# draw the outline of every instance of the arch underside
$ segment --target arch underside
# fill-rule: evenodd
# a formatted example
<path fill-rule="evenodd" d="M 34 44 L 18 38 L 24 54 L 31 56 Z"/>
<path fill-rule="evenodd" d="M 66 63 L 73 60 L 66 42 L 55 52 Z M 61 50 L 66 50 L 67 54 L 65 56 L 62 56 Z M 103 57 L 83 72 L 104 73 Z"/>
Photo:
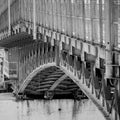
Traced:
<path fill-rule="evenodd" d="M 33 98 L 45 98 L 45 93 L 49 91 L 54 93 L 54 98 L 75 98 L 75 95 L 76 93 L 80 95 L 81 98 L 87 98 L 85 94 L 81 91 L 80 87 L 68 76 L 59 68 L 55 66 L 51 66 L 51 67 L 46 68 L 38 72 L 35 76 L 31 78 L 22 92 L 28 97 Z"/>

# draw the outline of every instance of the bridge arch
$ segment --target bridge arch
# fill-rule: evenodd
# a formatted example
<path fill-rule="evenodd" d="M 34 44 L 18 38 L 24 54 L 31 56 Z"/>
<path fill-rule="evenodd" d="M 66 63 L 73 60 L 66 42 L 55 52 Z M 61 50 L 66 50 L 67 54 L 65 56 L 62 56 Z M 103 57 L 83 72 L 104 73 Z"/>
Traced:
<path fill-rule="evenodd" d="M 22 94 L 26 92 L 27 90 L 25 89 L 29 89 L 30 84 L 35 84 L 35 80 L 38 80 L 36 81 L 40 86 L 38 86 L 39 90 L 40 93 L 40 91 L 45 92 L 44 97 L 45 99 L 47 96 L 47 99 L 53 99 L 48 97 L 54 97 L 47 94 L 50 94 L 55 91 L 55 93 L 62 95 L 63 94 L 67 96 L 68 95 L 73 94 L 72 98 L 73 96 L 76 99 L 81 99 L 81 97 L 87 98 L 87 96 L 82 92 L 80 88 L 65 72 L 60 66 L 56 66 L 56 64 L 54 63 L 47 63 L 49 64 L 45 64 L 40 66 L 35 69 L 29 74 L 21 85 L 18 91 L 17 90 L 17 94 Z M 60 88 L 57 87 L 59 86 Z M 47 85 L 47 89 L 46 87 Z M 65 83 L 62 83 L 63 82 Z M 41 87 L 41 90 L 40 88 Z"/>
<path fill-rule="evenodd" d="M 25 93 L 24 92 L 24 91 L 27 87 L 27 86 L 35 77 L 36 76 L 39 74 L 40 76 L 41 72 L 46 73 L 46 69 L 47 71 L 48 69 L 47 73 L 49 70 L 49 72 L 53 70 L 51 69 L 56 69 L 62 72 L 61 73 L 61 74 L 58 79 L 57 78 L 51 86 L 49 86 L 49 89 L 45 89 L 46 91 L 44 97 L 45 99 L 47 95 L 48 98 L 49 96 L 51 100 L 53 97 L 53 93 L 50 92 L 53 90 L 63 81 L 68 77 L 70 81 L 71 79 L 72 81 L 77 87 L 76 86 L 75 97 L 79 89 L 82 90 L 82 91 L 85 95 L 86 96 L 90 99 L 92 100 L 92 101 L 98 108 L 103 114 L 107 120 L 110 120 L 111 119 L 108 112 L 101 106 L 101 104 L 97 98 L 95 97 L 95 93 L 93 94 L 91 94 L 90 89 L 83 85 L 83 83 L 79 79 L 78 81 L 78 77 L 75 77 L 73 73 L 72 75 L 70 72 L 69 73 L 67 69 L 61 66 L 57 66 L 56 63 L 49 63 L 42 65 L 33 70 L 26 78 L 25 80 L 18 91 L 17 90 L 17 94 Z M 81 79 L 83 79 L 82 77 L 81 75 Z M 77 96 L 78 98 L 80 97 L 78 96 Z M 46 78 L 46 75 L 45 76 Z"/>

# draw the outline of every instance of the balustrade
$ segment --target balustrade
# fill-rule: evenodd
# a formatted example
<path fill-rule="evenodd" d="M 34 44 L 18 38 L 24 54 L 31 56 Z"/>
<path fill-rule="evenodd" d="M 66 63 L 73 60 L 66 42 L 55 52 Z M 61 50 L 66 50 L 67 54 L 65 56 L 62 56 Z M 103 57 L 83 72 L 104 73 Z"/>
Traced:
<path fill-rule="evenodd" d="M 119 118 L 118 116 L 120 108 L 118 106 L 119 102 L 118 102 L 120 98 L 117 96 L 118 92 L 116 86 L 117 84 L 113 86 L 114 90 L 111 90 L 111 87 L 105 83 L 104 78 L 104 70 L 95 68 L 95 63 L 93 62 L 89 62 L 83 63 L 78 56 L 68 55 L 70 53 L 64 52 L 66 51 L 61 51 L 61 57 L 62 55 L 60 62 L 61 67 L 66 71 L 71 74 L 76 78 L 77 78 L 77 81 L 81 83 L 88 88 L 89 88 L 89 92 L 100 102 L 101 107 L 103 107 L 110 115 L 111 116 L 117 120 L 119 120 Z M 67 59 L 68 58 L 70 59 Z"/>
<path fill-rule="evenodd" d="M 32 44 L 24 47 L 24 50 L 28 50 L 28 53 L 27 51 L 24 53 L 23 54 L 21 49 L 20 53 L 21 51 L 20 55 L 21 53 L 20 58 L 21 56 L 23 60 L 20 61 L 20 67 L 19 65 L 20 72 L 19 72 L 22 77 L 20 80 L 20 85 L 23 81 L 24 83 L 25 78 L 35 69 L 38 67 L 40 67 L 40 66 L 48 63 L 52 63 L 55 62 L 55 51 L 54 47 L 53 47 L 49 45 L 47 44 L 49 43 L 36 42 L 38 43 L 34 43 L 34 45 Z"/>

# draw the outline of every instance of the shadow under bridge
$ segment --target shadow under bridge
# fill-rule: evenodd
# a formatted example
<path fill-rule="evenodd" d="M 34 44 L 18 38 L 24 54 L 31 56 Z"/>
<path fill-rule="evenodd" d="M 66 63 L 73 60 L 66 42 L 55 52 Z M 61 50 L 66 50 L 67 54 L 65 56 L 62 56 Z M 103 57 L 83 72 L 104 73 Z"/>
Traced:
<path fill-rule="evenodd" d="M 59 68 L 55 66 L 51 66 L 51 67 L 48 66 L 47 68 L 43 69 L 40 71 L 34 76 L 30 79 L 31 78 L 26 79 L 26 82 L 23 83 L 20 89 L 18 94 L 21 95 L 22 95 L 22 97 L 26 96 L 30 98 L 38 98 L 36 99 L 42 98 L 46 99 L 59 98 L 71 98 L 78 99 L 87 98 L 85 94 L 81 91 L 80 87 L 68 76 Z"/>

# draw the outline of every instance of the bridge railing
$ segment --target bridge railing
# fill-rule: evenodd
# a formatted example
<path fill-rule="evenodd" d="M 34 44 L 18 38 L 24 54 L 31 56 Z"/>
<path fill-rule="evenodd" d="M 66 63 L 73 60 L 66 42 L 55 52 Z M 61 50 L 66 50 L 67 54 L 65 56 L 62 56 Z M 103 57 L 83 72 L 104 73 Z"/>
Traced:
<path fill-rule="evenodd" d="M 85 90 L 85 93 L 87 89 L 88 90 L 87 94 L 93 101 L 97 101 L 97 106 L 100 106 L 101 109 L 103 109 L 102 112 L 106 111 L 104 115 L 107 117 L 110 117 L 116 120 L 120 120 L 120 109 L 119 105 L 120 105 L 119 101 L 120 99 L 117 94 L 118 94 L 118 92 L 116 86 L 116 85 L 112 87 L 108 86 L 105 85 L 104 72 L 104 70 L 99 70 L 98 72 L 95 68 L 95 64 L 94 62 L 90 62 L 90 64 L 87 64 L 87 62 L 82 62 L 79 58 L 74 55 L 69 55 L 69 53 L 64 51 L 61 51 L 60 64 L 61 67 L 71 76 L 76 79 L 78 83 L 80 83 L 87 88 Z M 96 102 L 95 103 L 96 105 Z"/>
<path fill-rule="evenodd" d="M 25 79 L 33 70 L 37 69 L 36 68 L 48 63 L 52 63 L 55 62 L 55 51 L 54 47 L 50 46 L 46 43 L 37 43 L 33 45 L 29 45 L 24 48 L 24 49 L 26 52 L 23 54 L 24 53 L 20 53 L 21 55 L 22 60 L 20 61 L 19 70 L 20 68 L 19 72 L 20 70 L 19 75 L 19 80 L 21 85 L 22 81 L 23 83 Z M 26 50 L 29 50 L 27 51 Z"/>

